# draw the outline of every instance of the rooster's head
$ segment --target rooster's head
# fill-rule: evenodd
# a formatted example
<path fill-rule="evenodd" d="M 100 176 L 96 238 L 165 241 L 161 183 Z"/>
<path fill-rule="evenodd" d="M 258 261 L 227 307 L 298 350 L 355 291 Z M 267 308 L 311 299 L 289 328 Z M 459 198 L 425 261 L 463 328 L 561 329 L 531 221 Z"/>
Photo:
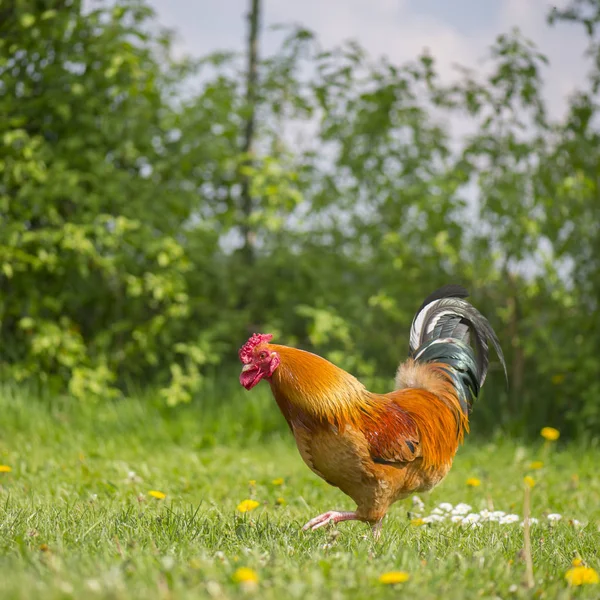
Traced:
<path fill-rule="evenodd" d="M 270 348 L 268 342 L 273 338 L 272 334 L 258 334 L 254 333 L 239 351 L 239 357 L 244 366 L 240 375 L 240 384 L 248 390 L 250 390 L 264 378 L 270 378 L 280 362 L 278 354 Z"/>

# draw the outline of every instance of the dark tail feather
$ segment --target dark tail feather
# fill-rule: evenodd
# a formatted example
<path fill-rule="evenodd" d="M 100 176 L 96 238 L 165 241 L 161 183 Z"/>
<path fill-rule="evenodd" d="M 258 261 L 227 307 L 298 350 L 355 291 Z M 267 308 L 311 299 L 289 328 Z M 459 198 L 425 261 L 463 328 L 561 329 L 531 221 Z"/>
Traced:
<path fill-rule="evenodd" d="M 469 294 L 463 287 L 456 285 L 448 285 L 437 290 L 430 295 L 419 309 L 413 320 L 410 335 L 410 355 L 419 362 L 442 362 L 451 367 L 451 375 L 459 392 L 462 407 L 465 412 L 485 382 L 489 364 L 489 354 L 488 339 L 492 344 L 502 364 L 507 379 L 507 372 L 504 357 L 497 336 L 486 318 L 464 299 Z M 469 345 L 469 338 L 473 335 L 476 355 Z"/>

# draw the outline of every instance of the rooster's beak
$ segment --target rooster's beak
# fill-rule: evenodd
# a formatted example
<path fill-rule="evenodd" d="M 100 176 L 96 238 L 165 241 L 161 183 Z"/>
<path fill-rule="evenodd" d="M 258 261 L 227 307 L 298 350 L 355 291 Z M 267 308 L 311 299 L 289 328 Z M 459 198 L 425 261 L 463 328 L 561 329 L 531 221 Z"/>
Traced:
<path fill-rule="evenodd" d="M 251 364 L 245 364 L 242 369 L 242 373 L 245 372 L 246 372 L 254 368 L 254 365 L 250 363 Z"/>

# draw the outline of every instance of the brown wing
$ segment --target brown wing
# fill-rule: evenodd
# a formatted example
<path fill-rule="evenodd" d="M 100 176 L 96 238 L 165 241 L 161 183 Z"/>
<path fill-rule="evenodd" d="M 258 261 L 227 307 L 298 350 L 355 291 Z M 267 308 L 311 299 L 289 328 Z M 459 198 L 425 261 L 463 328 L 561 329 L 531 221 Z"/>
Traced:
<path fill-rule="evenodd" d="M 386 400 L 371 413 L 363 417 L 363 433 L 367 440 L 371 456 L 374 462 L 385 464 L 391 464 L 411 462 L 421 456 L 421 440 L 416 424 L 409 414 L 392 401 Z"/>

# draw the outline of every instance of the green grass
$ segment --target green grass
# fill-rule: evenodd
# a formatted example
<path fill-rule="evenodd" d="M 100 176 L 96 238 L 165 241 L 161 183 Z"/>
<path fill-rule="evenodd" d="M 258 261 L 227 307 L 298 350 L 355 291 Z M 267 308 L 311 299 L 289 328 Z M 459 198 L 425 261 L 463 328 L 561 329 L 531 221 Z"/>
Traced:
<path fill-rule="evenodd" d="M 12 472 L 0 474 L 0 599 L 112 598 L 233 598 L 250 594 L 231 579 L 237 567 L 252 567 L 261 579 L 253 596 L 260 598 L 454 598 L 531 598 L 533 592 L 522 587 L 525 569 L 521 556 L 523 529 L 518 525 L 486 524 L 478 529 L 447 523 L 417 526 L 410 524 L 411 500 L 396 504 L 385 521 L 381 542 L 374 543 L 364 523 L 342 523 L 334 530 L 300 533 L 302 523 L 324 510 L 353 508 L 352 501 L 311 474 L 302 462 L 266 391 L 253 395 L 226 389 L 227 402 L 212 410 L 200 403 L 169 410 L 150 398 L 103 404 L 78 405 L 63 399 L 42 399 L 6 388 L 0 392 L 0 464 L 12 466 Z M 575 552 L 600 573 L 600 484 L 598 448 L 523 446 L 513 440 L 478 441 L 472 437 L 460 451 L 446 481 L 423 498 L 428 512 L 440 502 L 468 502 L 476 510 L 490 507 L 522 515 L 523 475 L 532 474 L 537 483 L 533 490 L 533 515 L 541 519 L 531 532 L 537 597 L 551 598 L 600 598 L 600 585 L 570 589 L 564 579 Z M 409 572 L 409 582 L 386 587 L 377 581 L 381 573 L 393 570 Z M 237 503 L 253 496 L 262 506 L 244 515 L 236 512 Z M 562 522 L 550 527 L 542 515 L 551 512 L 563 514 Z M 530 473 L 526 466 L 534 459 L 544 460 L 544 469 Z M 481 487 L 469 488 L 464 482 L 471 476 L 481 479 Z M 162 501 L 147 495 L 153 489 L 168 494 Z M 587 524 L 579 529 L 568 524 L 569 517 Z M 276 477 L 285 479 L 282 487 L 271 483 Z"/>

